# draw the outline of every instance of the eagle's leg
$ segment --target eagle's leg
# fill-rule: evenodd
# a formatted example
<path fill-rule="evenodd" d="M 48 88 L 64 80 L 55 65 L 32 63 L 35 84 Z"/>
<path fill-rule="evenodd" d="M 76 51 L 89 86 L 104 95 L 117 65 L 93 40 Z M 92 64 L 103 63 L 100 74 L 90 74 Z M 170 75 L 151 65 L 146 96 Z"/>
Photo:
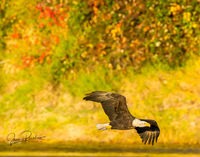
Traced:
<path fill-rule="evenodd" d="M 110 123 L 105 123 L 107 124 L 97 124 L 96 127 L 98 130 L 106 130 L 110 128 L 111 127 Z"/>

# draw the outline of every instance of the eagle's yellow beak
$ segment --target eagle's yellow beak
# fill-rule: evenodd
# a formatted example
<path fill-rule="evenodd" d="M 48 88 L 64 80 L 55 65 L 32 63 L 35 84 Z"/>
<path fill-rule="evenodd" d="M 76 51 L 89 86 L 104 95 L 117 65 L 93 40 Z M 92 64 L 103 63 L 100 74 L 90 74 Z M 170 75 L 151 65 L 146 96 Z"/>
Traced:
<path fill-rule="evenodd" d="M 150 127 L 150 124 L 149 123 L 145 123 L 145 126 Z"/>

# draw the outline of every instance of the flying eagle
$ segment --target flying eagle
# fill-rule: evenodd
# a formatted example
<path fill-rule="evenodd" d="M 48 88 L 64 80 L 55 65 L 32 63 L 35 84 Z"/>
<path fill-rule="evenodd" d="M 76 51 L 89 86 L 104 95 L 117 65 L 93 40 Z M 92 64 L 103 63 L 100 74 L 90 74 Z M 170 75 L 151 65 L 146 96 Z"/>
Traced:
<path fill-rule="evenodd" d="M 126 102 L 126 98 L 120 94 L 107 92 L 101 91 L 94 91 L 94 92 L 87 94 L 86 95 L 83 99 L 87 101 L 90 100 L 88 101 L 100 102 L 104 110 L 110 121 L 110 123 L 102 124 L 97 124 L 96 126 L 98 130 L 107 130 L 108 127 L 111 127 L 111 129 L 123 130 L 136 129 L 137 132 L 140 136 L 144 144 L 148 143 L 153 145 L 155 140 L 157 142 L 158 137 L 160 133 L 160 130 L 155 120 L 145 119 L 139 119 L 131 115 L 131 114 L 128 109 Z"/>

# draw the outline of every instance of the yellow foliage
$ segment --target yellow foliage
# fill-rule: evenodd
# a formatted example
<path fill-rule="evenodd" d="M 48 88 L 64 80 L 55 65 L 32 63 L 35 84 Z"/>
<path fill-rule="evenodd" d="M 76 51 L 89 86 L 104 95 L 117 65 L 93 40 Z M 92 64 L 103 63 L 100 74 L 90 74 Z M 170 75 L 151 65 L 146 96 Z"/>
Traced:
<path fill-rule="evenodd" d="M 147 26 L 144 28 L 144 32 L 147 32 L 150 28 L 151 27 Z"/>
<path fill-rule="evenodd" d="M 132 48 L 139 44 L 141 42 L 139 40 L 135 40 L 131 42 L 130 47 L 132 47 Z"/>
<path fill-rule="evenodd" d="M 90 48 L 93 48 L 93 45 L 92 44 L 88 44 L 86 45 Z"/>
<path fill-rule="evenodd" d="M 176 3 L 172 3 L 170 7 L 170 12 L 174 15 L 175 15 L 182 10 L 181 6 L 180 5 Z"/>
<path fill-rule="evenodd" d="M 83 51 L 85 52 L 81 53 L 81 57 L 84 58 L 86 58 L 87 54 L 88 54 L 87 51 Z"/>
<path fill-rule="evenodd" d="M 105 51 L 100 52 L 104 55 L 106 55 L 108 53 Z"/>
<path fill-rule="evenodd" d="M 112 36 L 115 41 L 117 39 L 116 35 L 117 37 L 117 34 L 122 34 L 121 25 L 122 24 L 117 24 L 111 31 Z"/>
<path fill-rule="evenodd" d="M 191 13 L 189 12 L 184 12 L 183 15 L 183 19 L 187 22 L 189 22 L 191 19 Z"/>
<path fill-rule="evenodd" d="M 191 24 L 192 29 L 193 28 L 197 28 L 198 27 L 197 23 L 193 22 Z"/>

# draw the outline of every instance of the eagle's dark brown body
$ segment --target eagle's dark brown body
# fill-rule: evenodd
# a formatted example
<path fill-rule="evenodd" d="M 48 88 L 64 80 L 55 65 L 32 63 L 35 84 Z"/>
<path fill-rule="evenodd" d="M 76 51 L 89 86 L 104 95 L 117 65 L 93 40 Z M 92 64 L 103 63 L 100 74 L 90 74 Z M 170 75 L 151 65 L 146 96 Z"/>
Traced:
<path fill-rule="evenodd" d="M 126 103 L 126 99 L 124 96 L 114 93 L 100 91 L 96 91 L 88 94 L 86 94 L 88 95 L 82 99 L 87 100 L 88 100 L 101 103 L 102 107 L 104 110 L 110 121 L 111 129 L 125 130 L 132 129 L 136 129 L 142 139 L 142 140 L 146 145 L 147 141 L 149 145 L 150 143 L 154 144 L 155 139 L 157 141 L 160 131 L 156 122 L 157 121 L 145 119 L 137 119 L 137 120 L 149 123 L 150 125 L 150 127 L 144 126 L 146 127 L 137 127 L 133 126 L 133 122 L 136 118 L 131 115 L 129 111 Z"/>

